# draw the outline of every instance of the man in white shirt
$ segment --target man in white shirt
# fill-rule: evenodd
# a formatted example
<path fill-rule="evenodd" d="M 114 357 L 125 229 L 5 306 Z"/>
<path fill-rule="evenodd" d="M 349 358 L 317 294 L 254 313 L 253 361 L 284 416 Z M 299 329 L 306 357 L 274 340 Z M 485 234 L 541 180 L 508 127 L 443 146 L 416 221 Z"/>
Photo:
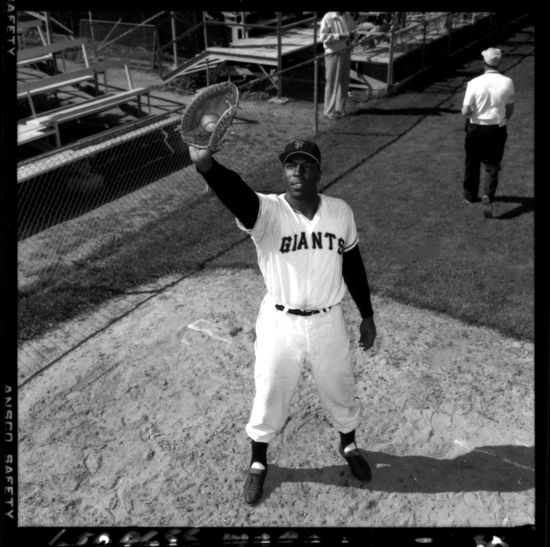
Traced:
<path fill-rule="evenodd" d="M 325 13 L 320 24 L 320 39 L 323 44 L 325 55 L 325 77 L 324 116 L 330 119 L 336 119 L 344 116 L 346 103 L 348 97 L 351 62 L 351 43 L 356 27 L 356 23 L 348 12 L 333 11 Z"/>
<path fill-rule="evenodd" d="M 483 213 L 486 218 L 493 218 L 493 203 L 498 184 L 498 177 L 507 137 L 507 123 L 514 111 L 514 87 L 512 79 L 500 73 L 498 69 L 502 56 L 501 50 L 492 47 L 482 51 L 484 73 L 468 82 L 463 103 L 462 113 L 467 119 L 465 143 L 465 172 L 463 188 L 465 201 L 471 203 L 479 201 L 480 169 L 483 163 L 486 173 L 482 200 L 484 208 Z"/>

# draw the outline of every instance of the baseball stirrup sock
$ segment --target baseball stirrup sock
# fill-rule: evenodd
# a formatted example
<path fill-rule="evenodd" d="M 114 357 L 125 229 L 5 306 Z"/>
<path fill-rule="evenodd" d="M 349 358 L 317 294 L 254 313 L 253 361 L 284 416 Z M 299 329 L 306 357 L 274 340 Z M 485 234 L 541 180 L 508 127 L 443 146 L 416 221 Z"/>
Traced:
<path fill-rule="evenodd" d="M 342 450 L 344 450 L 351 444 L 355 444 L 355 430 L 352 431 L 347 433 L 340 433 L 341 445 Z"/>
<path fill-rule="evenodd" d="M 256 442 L 252 440 L 251 443 L 251 466 L 255 463 L 262 464 L 265 469 L 267 466 L 267 458 L 266 454 L 268 443 Z"/>

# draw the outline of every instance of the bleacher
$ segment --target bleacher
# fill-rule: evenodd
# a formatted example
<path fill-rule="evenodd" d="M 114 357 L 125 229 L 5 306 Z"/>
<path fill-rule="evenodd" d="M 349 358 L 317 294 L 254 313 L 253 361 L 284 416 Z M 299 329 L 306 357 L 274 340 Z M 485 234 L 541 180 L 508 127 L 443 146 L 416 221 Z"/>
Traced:
<path fill-rule="evenodd" d="M 70 38 L 47 43 L 43 28 L 43 22 L 37 18 L 18 23 L 19 47 L 17 54 L 18 80 L 17 85 L 17 99 L 22 110 L 27 115 L 21 115 L 18 120 L 18 146 L 28 144 L 34 141 L 54 138 L 56 147 L 63 146 L 61 127 L 66 123 L 98 115 L 114 108 L 123 116 L 127 115 L 128 103 L 135 102 L 137 107 L 133 110 L 143 116 L 147 115 L 142 109 L 145 101 L 151 114 L 149 89 L 144 87 L 134 87 L 127 62 L 123 61 L 106 61 L 90 63 L 85 40 Z M 109 85 L 107 78 L 107 71 L 114 68 L 124 68 L 127 82 L 127 89 L 122 89 Z M 25 47 L 24 34 L 30 29 L 37 29 L 42 44 Z M 71 50 L 77 53 L 78 68 L 67 69 L 65 56 Z M 52 109 L 46 99 L 52 94 L 58 99 Z M 27 102 L 28 108 L 24 107 L 23 101 Z M 63 60 L 61 69 L 58 61 Z M 103 81 L 100 86 L 100 76 Z"/>

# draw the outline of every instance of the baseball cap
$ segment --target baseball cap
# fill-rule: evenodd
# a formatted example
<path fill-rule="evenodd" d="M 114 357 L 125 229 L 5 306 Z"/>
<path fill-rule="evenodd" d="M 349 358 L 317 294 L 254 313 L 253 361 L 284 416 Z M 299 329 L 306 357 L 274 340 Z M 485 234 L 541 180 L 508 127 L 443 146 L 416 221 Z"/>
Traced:
<path fill-rule="evenodd" d="M 497 66 L 501 60 L 502 54 L 499 49 L 491 47 L 481 52 L 482 56 L 486 63 L 491 66 Z"/>
<path fill-rule="evenodd" d="M 321 161 L 321 153 L 319 148 L 316 143 L 305 140 L 294 140 L 286 145 L 283 151 L 279 156 L 280 161 L 284 164 L 290 155 L 301 154 L 309 156 L 314 160 L 318 167 L 320 167 Z"/>

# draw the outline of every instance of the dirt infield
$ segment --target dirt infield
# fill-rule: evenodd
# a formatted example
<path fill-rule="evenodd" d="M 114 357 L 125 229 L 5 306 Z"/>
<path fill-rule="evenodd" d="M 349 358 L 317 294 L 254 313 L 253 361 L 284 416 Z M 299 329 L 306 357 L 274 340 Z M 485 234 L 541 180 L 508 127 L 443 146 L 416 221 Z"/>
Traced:
<path fill-rule="evenodd" d="M 361 527 L 510 527 L 534 523 L 534 344 L 508 338 L 491 329 L 476 326 L 373 294 L 379 337 L 373 350 L 365 354 L 357 348 L 358 315 L 349 297 L 343 303 L 354 347 L 358 392 L 364 406 L 364 419 L 357 438 L 373 468 L 373 481 L 365 486 L 354 479 L 337 451 L 337 436 L 328 423 L 308 373 L 304 374 L 283 432 L 269 447 L 270 466 L 264 500 L 254 509 L 243 503 L 241 489 L 250 451 L 244 430 L 253 394 L 252 372 L 255 316 L 265 289 L 256 266 L 230 267 L 236 254 L 251 256 L 250 242 L 191 276 L 158 280 L 158 285 L 139 287 L 144 292 L 167 286 L 107 328 L 69 350 L 51 366 L 26 383 L 19 393 L 19 526 L 36 526 Z M 436 92 L 414 98 L 418 123 L 409 138 L 426 142 L 433 119 L 422 117 L 420 108 L 428 109 L 442 100 Z M 357 139 L 349 150 L 349 168 L 353 168 L 356 149 L 381 143 Z M 62 331 L 52 331 L 44 342 L 53 347 L 63 347 Z M 357 116 L 343 121 L 340 129 L 352 135 Z M 451 92 L 457 82 L 439 82 L 453 102 L 459 98 Z M 351 192 L 349 180 L 342 178 L 341 193 Z M 391 105 L 406 104 L 407 97 L 395 97 Z M 392 136 L 379 135 L 391 149 Z M 19 370 L 25 379 L 37 371 Z M 396 123 L 411 124 L 404 114 Z M 79 323 L 92 322 L 93 317 L 81 317 Z M 382 167 L 368 164 L 371 173 Z"/>
<path fill-rule="evenodd" d="M 289 526 L 512 526 L 533 523 L 534 505 L 533 373 L 531 344 L 507 340 L 493 331 L 468 326 L 447 318 L 374 297 L 380 336 L 373 353 L 365 354 L 356 349 L 358 394 L 364 403 L 365 420 L 357 435 L 374 469 L 374 481 L 365 487 L 353 478 L 337 451 L 337 436 L 325 418 L 309 376 L 305 373 L 284 432 L 271 446 L 265 500 L 253 510 L 243 502 L 241 491 L 249 449 L 244 427 L 253 393 L 252 368 L 255 313 L 264 291 L 257 271 L 218 269 L 188 278 L 73 352 L 21 392 L 20 407 L 21 524 L 61 526 Z M 359 317 L 348 300 L 344 307 L 356 348 Z M 197 323 L 209 333 L 188 328 Z"/>

